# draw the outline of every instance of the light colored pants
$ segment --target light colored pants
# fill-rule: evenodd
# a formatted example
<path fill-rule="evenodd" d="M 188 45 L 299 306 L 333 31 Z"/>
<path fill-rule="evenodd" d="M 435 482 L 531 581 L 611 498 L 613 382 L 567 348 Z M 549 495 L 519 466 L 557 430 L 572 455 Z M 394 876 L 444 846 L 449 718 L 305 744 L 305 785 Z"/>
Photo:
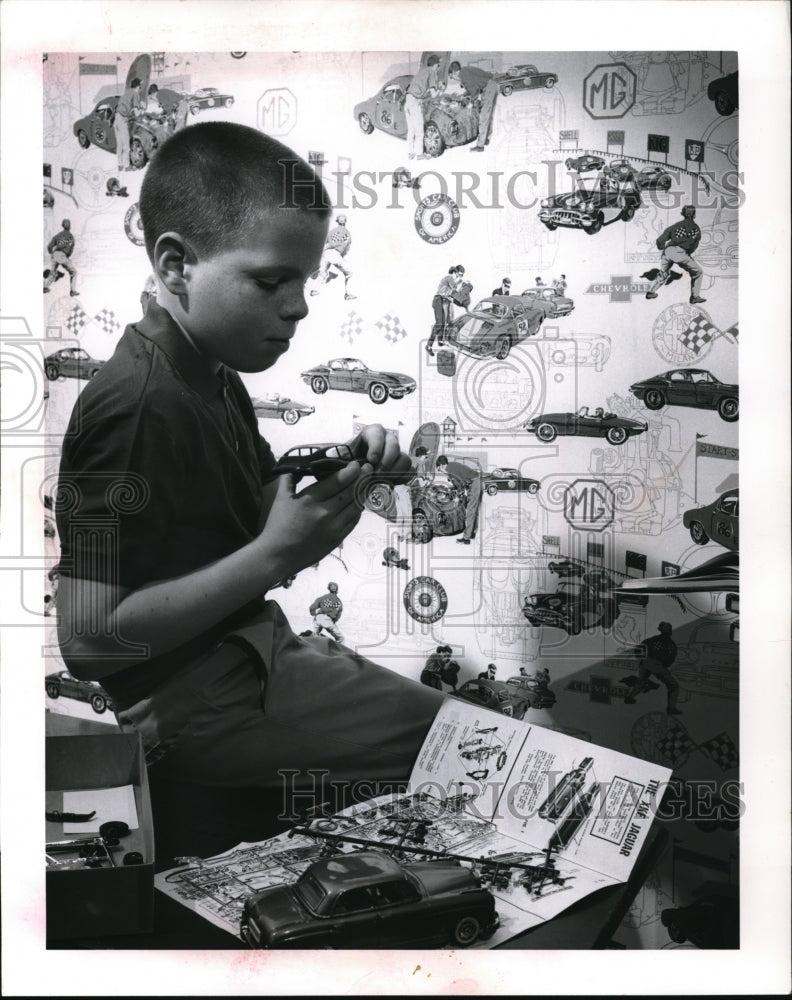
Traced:
<path fill-rule="evenodd" d="M 676 264 L 690 275 L 691 281 L 691 297 L 699 296 L 703 275 L 703 271 L 693 257 L 680 247 L 676 246 L 667 246 L 662 253 L 660 273 L 653 283 L 650 290 L 654 292 L 665 283 L 672 266 Z"/>
<path fill-rule="evenodd" d="M 314 635 L 320 635 L 322 628 L 338 642 L 343 642 L 343 636 L 333 619 L 328 614 L 317 614 L 313 620 L 313 629 Z"/>
<path fill-rule="evenodd" d="M 349 293 L 349 281 L 352 271 L 346 266 L 343 256 L 339 250 L 333 249 L 329 249 L 324 251 L 322 255 L 318 280 L 325 284 L 329 279 L 330 273 L 330 269 L 334 268 L 340 272 L 344 277 L 345 281 L 345 292 Z"/>
<path fill-rule="evenodd" d="M 62 251 L 55 250 L 51 255 L 50 272 L 44 282 L 44 289 L 49 288 L 56 279 L 58 265 L 62 266 L 70 275 L 70 290 L 75 292 L 75 281 L 77 272 L 67 255 Z"/>
<path fill-rule="evenodd" d="M 119 170 L 126 169 L 130 167 L 130 146 L 129 123 L 127 119 L 117 114 L 114 123 L 114 128 L 116 139 L 118 163 Z"/>
<path fill-rule="evenodd" d="M 407 93 L 404 106 L 407 129 L 407 138 L 408 155 L 416 156 L 423 154 L 424 130 L 424 120 L 422 102 L 412 94 Z"/>

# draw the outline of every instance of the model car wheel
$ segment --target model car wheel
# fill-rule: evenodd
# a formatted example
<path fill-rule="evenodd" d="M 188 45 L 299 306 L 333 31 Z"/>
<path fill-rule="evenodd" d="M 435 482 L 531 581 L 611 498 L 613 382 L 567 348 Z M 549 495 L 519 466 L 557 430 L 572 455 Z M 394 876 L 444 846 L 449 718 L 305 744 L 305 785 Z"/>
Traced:
<path fill-rule="evenodd" d="M 58 684 L 51 682 L 46 684 L 46 692 L 49 698 L 55 699 L 59 697 L 60 693 L 60 688 Z"/>
<path fill-rule="evenodd" d="M 552 442 L 557 437 L 557 430 L 551 423 L 541 423 L 536 430 L 536 434 L 539 439 L 544 442 Z"/>
<path fill-rule="evenodd" d="M 480 926 L 479 922 L 475 917 L 469 916 L 465 916 L 459 920 L 453 930 L 453 939 L 456 944 L 462 947 L 466 947 L 474 943 L 478 937 L 480 932 Z"/>
<path fill-rule="evenodd" d="M 58 369 L 54 364 L 48 364 L 45 369 L 45 373 L 48 380 L 53 381 L 57 379 L 59 374 Z"/>
<path fill-rule="evenodd" d="M 665 398 L 663 393 L 657 389 L 649 389 L 645 395 L 644 402 L 647 408 L 651 410 L 660 410 L 665 404 Z"/>
<path fill-rule="evenodd" d="M 511 85 L 507 85 L 501 88 L 501 92 L 502 96 L 506 97 L 510 96 L 513 92 L 513 88 Z"/>
<path fill-rule="evenodd" d="M 584 228 L 584 232 L 590 235 L 593 235 L 597 233 L 601 230 L 603 224 L 603 220 L 601 215 L 595 219 L 589 227 Z"/>
<path fill-rule="evenodd" d="M 735 109 L 735 105 L 725 92 L 717 92 L 714 102 L 717 112 L 723 116 L 728 116 L 732 114 Z"/>
<path fill-rule="evenodd" d="M 289 425 L 294 425 L 300 420 L 300 414 L 297 410 L 292 408 L 285 411 L 282 416 L 284 422 Z"/>
<path fill-rule="evenodd" d="M 433 534 L 433 530 L 428 518 L 423 511 L 417 510 L 413 512 L 412 531 L 414 541 L 420 544 L 428 543 L 432 538 Z"/>
<path fill-rule="evenodd" d="M 722 419 L 728 422 L 733 422 L 737 420 L 739 415 L 739 405 L 738 400 L 732 397 L 728 397 L 720 401 L 718 405 L 718 412 Z"/>
<path fill-rule="evenodd" d="M 107 706 L 106 700 L 101 694 L 94 694 L 91 699 L 91 705 L 93 709 L 98 715 L 105 711 Z"/>
<path fill-rule="evenodd" d="M 132 165 L 137 168 L 142 168 L 147 163 L 147 154 L 140 139 L 136 137 L 132 141 L 130 148 L 130 161 Z"/>
<path fill-rule="evenodd" d="M 362 112 L 358 117 L 358 122 L 360 127 L 364 134 L 370 134 L 374 131 L 374 126 L 368 114 Z"/>
<path fill-rule="evenodd" d="M 486 491 L 488 495 L 493 496 L 497 495 L 498 491 L 498 487 L 494 484 L 490 484 L 486 486 Z"/>
<path fill-rule="evenodd" d="M 539 487 L 538 483 L 534 482 L 529 485 L 527 492 L 532 495 L 538 493 Z"/>
<path fill-rule="evenodd" d="M 385 511 L 390 505 L 393 498 L 393 489 L 388 483 L 376 483 L 371 486 L 365 495 L 363 503 L 365 509 L 377 513 Z"/>
<path fill-rule="evenodd" d="M 428 155 L 434 157 L 441 155 L 445 148 L 445 142 L 437 125 L 433 122 L 429 122 L 425 125 L 424 134 L 424 152 Z"/>
<path fill-rule="evenodd" d="M 622 427 L 614 427 L 607 429 L 606 438 L 611 445 L 621 445 L 627 440 L 628 434 L 626 430 Z"/>
<path fill-rule="evenodd" d="M 691 537 L 694 543 L 701 545 L 705 544 L 709 541 L 709 537 L 706 532 L 703 525 L 697 521 L 693 521 L 690 525 L 690 531 Z"/>
<path fill-rule="evenodd" d="M 84 130 L 80 129 L 77 134 L 78 144 L 84 149 L 88 148 L 91 144 L 88 136 Z"/>
<path fill-rule="evenodd" d="M 496 339 L 494 347 L 494 355 L 496 359 L 503 360 L 508 357 L 511 347 L 511 338 L 506 334 L 502 334 Z"/>
<path fill-rule="evenodd" d="M 328 384 L 326 379 L 321 376 L 314 376 L 311 380 L 311 388 L 314 393 L 319 394 L 324 394 L 328 389 Z"/>
<path fill-rule="evenodd" d="M 383 404 L 388 399 L 389 393 L 387 386 L 381 383 L 373 383 L 369 388 L 368 393 L 372 402 L 376 404 Z"/>
<path fill-rule="evenodd" d="M 548 77 L 545 81 L 544 86 L 548 89 L 552 88 L 556 82 L 556 77 Z"/>

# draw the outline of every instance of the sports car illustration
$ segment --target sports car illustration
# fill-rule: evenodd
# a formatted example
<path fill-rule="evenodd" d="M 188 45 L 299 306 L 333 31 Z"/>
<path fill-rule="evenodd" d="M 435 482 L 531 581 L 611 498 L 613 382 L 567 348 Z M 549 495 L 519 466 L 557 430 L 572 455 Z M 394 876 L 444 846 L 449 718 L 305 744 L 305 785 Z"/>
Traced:
<path fill-rule="evenodd" d="M 325 365 L 318 365 L 301 373 L 302 380 L 317 394 L 323 394 L 329 389 L 343 390 L 368 394 L 371 401 L 377 404 L 384 404 L 388 398 L 400 399 L 416 390 L 416 380 L 401 373 L 373 371 L 357 358 L 339 358 L 330 361 Z"/>
<path fill-rule="evenodd" d="M 217 88 L 211 87 L 198 89 L 189 96 L 189 107 L 190 111 L 193 115 L 197 115 L 201 110 L 218 107 L 231 107 L 234 102 L 234 98 L 230 95 L 219 92 Z"/>
<path fill-rule="evenodd" d="M 113 709 L 113 703 L 109 695 L 96 682 L 77 680 L 66 669 L 58 672 L 46 675 L 45 680 L 45 688 L 47 696 L 52 699 L 63 697 L 89 703 L 97 714 L 104 713 L 107 708 Z"/>
<path fill-rule="evenodd" d="M 536 677 L 520 675 L 507 678 L 506 685 L 514 690 L 515 694 L 528 699 L 529 707 L 539 709 L 553 707 L 556 701 L 556 696 L 549 688 L 546 683 L 541 683 Z"/>
<path fill-rule="evenodd" d="M 612 445 L 620 445 L 625 443 L 629 437 L 643 433 L 649 428 L 647 423 L 618 416 L 614 413 L 606 412 L 599 406 L 591 415 L 587 406 L 583 406 L 575 413 L 556 413 L 542 414 L 530 420 L 524 425 L 524 429 L 536 435 L 542 442 L 552 442 L 559 435 L 565 435 L 603 437 Z"/>
<path fill-rule="evenodd" d="M 106 362 L 92 358 L 83 348 L 64 348 L 45 357 L 44 371 L 48 380 L 53 381 L 61 377 L 67 377 L 90 380 L 101 368 Z"/>
<path fill-rule="evenodd" d="M 602 227 L 621 219 L 625 221 L 632 219 L 641 203 L 640 189 L 631 170 L 625 177 L 606 167 L 588 187 L 579 180 L 576 189 L 571 192 L 554 195 L 542 200 L 538 217 L 550 231 L 560 227 L 579 228 L 591 236 L 598 233 Z"/>
<path fill-rule="evenodd" d="M 476 102 L 441 96 L 424 101 L 424 153 L 433 157 L 439 156 L 447 147 L 463 145 L 477 138 L 478 130 L 478 107 Z M 407 126 L 404 108 L 406 93 L 413 76 L 405 75 L 390 79 L 375 96 L 356 105 L 353 114 L 363 132 L 369 135 L 376 128 L 402 139 L 407 139 Z"/>
<path fill-rule="evenodd" d="M 495 495 L 499 492 L 527 492 L 531 494 L 537 493 L 540 487 L 540 482 L 534 479 L 520 476 L 516 469 L 506 469 L 496 468 L 482 477 L 483 486 L 488 495 Z"/>
<path fill-rule="evenodd" d="M 565 166 L 568 171 L 575 171 L 579 173 L 602 169 L 605 165 L 605 160 L 599 156 L 589 154 L 585 154 L 578 157 L 571 157 L 566 159 Z"/>
<path fill-rule="evenodd" d="M 293 474 L 298 482 L 305 474 L 318 479 L 322 479 L 340 470 L 354 460 L 354 456 L 349 446 L 342 444 L 316 444 L 297 446 L 284 453 L 272 469 L 272 475 Z"/>
<path fill-rule="evenodd" d="M 715 410 L 724 421 L 735 422 L 739 417 L 739 390 L 736 384 L 723 383 L 707 370 L 690 368 L 671 370 L 632 384 L 629 390 L 651 410 L 658 410 L 667 405 L 674 405 Z"/>
<path fill-rule="evenodd" d="M 466 354 L 481 358 L 493 356 L 499 360 L 505 359 L 513 346 L 536 334 L 553 306 L 541 299 L 518 296 L 494 296 L 482 300 L 471 310 L 452 322 L 445 335 L 446 344 Z"/>
<path fill-rule="evenodd" d="M 255 414 L 258 418 L 282 419 L 286 423 L 290 425 L 296 424 L 302 416 L 306 416 L 315 413 L 315 407 L 293 400 L 287 397 L 283 397 L 276 393 L 253 398 L 252 401 Z"/>
<path fill-rule="evenodd" d="M 646 166 L 639 170 L 635 175 L 636 182 L 641 190 L 656 190 L 667 191 L 671 188 L 673 180 L 672 175 L 662 168 L 655 166 Z"/>
<path fill-rule="evenodd" d="M 552 286 L 546 287 L 535 287 L 526 289 L 521 293 L 523 297 L 532 298 L 547 303 L 550 308 L 546 315 L 550 318 L 554 318 L 568 315 L 573 310 L 575 305 L 573 300 L 561 294 Z"/>
<path fill-rule="evenodd" d="M 496 79 L 500 89 L 500 94 L 505 97 L 509 96 L 516 90 L 523 90 L 541 88 L 552 88 L 558 81 L 557 74 L 549 72 L 539 72 L 535 66 L 528 64 L 522 64 L 511 67 L 503 74 L 498 75 Z"/>
<path fill-rule="evenodd" d="M 730 550 L 739 551 L 739 491 L 734 489 L 725 492 L 714 502 L 704 507 L 685 511 L 683 515 L 683 525 L 689 529 L 692 540 L 697 544 L 705 544 L 710 540 L 718 542 Z"/>
<path fill-rule="evenodd" d="M 287 948 L 371 948 L 467 946 L 492 935 L 499 924 L 494 899 L 472 871 L 451 858 L 401 864 L 388 855 L 371 849 L 321 859 L 310 865 L 293 885 L 280 885 L 260 891 L 246 900 L 241 921 L 240 934 L 250 947 L 260 949 Z"/>
<path fill-rule="evenodd" d="M 560 628 L 572 635 L 577 635 L 584 629 L 600 626 L 607 628 L 611 627 L 618 616 L 619 610 L 616 598 L 600 593 L 584 584 L 561 580 L 555 592 L 532 594 L 525 598 L 522 610 L 524 616 L 532 626 L 544 625 Z"/>
<path fill-rule="evenodd" d="M 548 563 L 548 570 L 562 578 L 579 578 L 583 576 L 586 568 L 584 564 L 567 559 L 564 559 L 559 562 L 552 561 Z"/>
<path fill-rule="evenodd" d="M 707 89 L 707 97 L 714 102 L 715 107 L 719 114 L 725 117 L 730 115 L 739 107 L 738 80 L 738 72 L 736 71 L 723 77 L 710 82 Z"/>
<path fill-rule="evenodd" d="M 454 696 L 469 702 L 521 720 L 529 707 L 533 707 L 532 699 L 526 691 L 520 690 L 504 682 L 482 678 L 465 682 L 454 694 Z"/>

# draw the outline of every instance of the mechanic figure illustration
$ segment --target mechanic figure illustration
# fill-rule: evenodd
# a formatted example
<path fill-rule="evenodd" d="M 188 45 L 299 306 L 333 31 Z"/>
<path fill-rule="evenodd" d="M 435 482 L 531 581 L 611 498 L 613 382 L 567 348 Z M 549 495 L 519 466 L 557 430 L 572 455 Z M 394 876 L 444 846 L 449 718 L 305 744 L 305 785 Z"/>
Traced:
<path fill-rule="evenodd" d="M 129 160 L 130 148 L 130 127 L 135 118 L 142 112 L 141 83 L 140 79 L 136 77 L 130 83 L 129 89 L 125 91 L 117 105 L 113 123 L 116 139 L 119 172 L 131 169 Z"/>
<path fill-rule="evenodd" d="M 313 615 L 313 629 L 300 634 L 304 637 L 315 635 L 320 635 L 323 629 L 338 642 L 343 642 L 343 636 L 336 624 L 343 611 L 343 605 L 338 595 L 338 584 L 331 581 L 328 585 L 328 592 L 314 600 L 309 608 L 309 613 Z"/>
<path fill-rule="evenodd" d="M 492 120 L 499 87 L 493 75 L 477 67 L 468 66 L 462 67 L 458 61 L 453 61 L 449 66 L 449 83 L 445 91 L 452 96 L 457 96 L 464 90 L 473 101 L 478 100 L 479 104 L 478 134 L 476 144 L 471 148 L 470 152 L 482 152 L 489 141 Z"/>
<path fill-rule="evenodd" d="M 442 278 L 432 301 L 432 305 L 435 320 L 425 349 L 430 355 L 434 355 L 433 345 L 436 340 L 442 346 L 446 329 L 450 323 L 453 316 L 453 303 L 455 299 L 455 294 L 463 281 L 465 270 L 463 265 L 457 265 L 450 268 L 447 275 Z"/>
<path fill-rule="evenodd" d="M 425 663 L 420 679 L 422 684 L 442 690 L 442 682 L 447 683 L 455 691 L 460 668 L 458 664 L 451 659 L 452 647 L 448 645 L 439 645 L 434 653 L 430 654 Z"/>
<path fill-rule="evenodd" d="M 424 117 L 423 102 L 425 98 L 436 96 L 439 90 L 438 75 L 439 58 L 436 54 L 428 55 L 425 66 L 414 75 L 407 89 L 404 107 L 407 130 L 408 159 L 428 159 L 423 150 L 424 138 Z"/>
<path fill-rule="evenodd" d="M 76 296 L 80 294 L 75 288 L 76 270 L 70 260 L 75 244 L 75 240 L 71 230 L 71 223 L 69 219 L 62 219 L 62 230 L 54 236 L 47 246 L 47 250 L 51 256 L 51 266 L 45 274 L 43 292 L 48 293 L 52 284 L 63 273 L 58 270 L 59 264 L 70 274 L 70 296 Z"/>
<path fill-rule="evenodd" d="M 672 280 L 676 273 L 672 271 L 672 265 L 676 264 L 690 275 L 691 285 L 690 304 L 702 303 L 707 300 L 699 295 L 704 271 L 692 256 L 698 247 L 702 235 L 699 227 L 694 221 L 696 213 L 695 207 L 691 205 L 682 207 L 683 222 L 672 224 L 656 240 L 656 247 L 662 251 L 661 265 L 646 296 L 647 300 L 657 298 L 657 289 Z"/>
<path fill-rule="evenodd" d="M 351 247 L 351 235 L 346 227 L 347 217 L 343 214 L 336 217 L 336 225 L 328 233 L 317 276 L 317 280 L 322 287 L 329 281 L 337 277 L 338 273 L 344 275 L 345 287 L 345 300 L 351 300 L 357 297 L 348 290 L 351 272 L 345 262 L 345 258 Z M 314 296 L 319 294 L 319 288 L 313 288 L 310 294 Z"/>
<path fill-rule="evenodd" d="M 481 476 L 473 469 L 461 462 L 449 463 L 447 456 L 441 454 L 436 461 L 436 469 L 434 482 L 442 482 L 447 479 L 452 488 L 464 497 L 465 524 L 462 538 L 458 538 L 457 542 L 464 544 L 470 544 L 476 533 L 478 522 L 478 516 L 482 495 L 482 485 Z"/>
<path fill-rule="evenodd" d="M 624 700 L 626 704 L 634 704 L 637 695 L 658 686 L 651 678 L 657 676 L 667 688 L 667 714 L 672 715 L 683 714 L 676 706 L 680 688 L 678 682 L 669 671 L 676 658 L 678 649 L 676 644 L 672 639 L 672 625 L 667 622 L 660 622 L 658 626 L 658 635 L 650 637 L 633 650 L 638 655 L 642 655 L 638 678 L 622 678 L 622 682 L 628 684 L 629 690 Z"/>

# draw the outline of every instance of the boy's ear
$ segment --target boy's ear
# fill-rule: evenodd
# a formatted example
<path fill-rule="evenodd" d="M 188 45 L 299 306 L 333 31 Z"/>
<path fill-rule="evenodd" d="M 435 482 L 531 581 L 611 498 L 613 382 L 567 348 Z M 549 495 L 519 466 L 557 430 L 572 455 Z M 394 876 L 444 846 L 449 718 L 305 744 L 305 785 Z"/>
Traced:
<path fill-rule="evenodd" d="M 168 232 L 160 235 L 155 244 L 153 259 L 154 271 L 166 289 L 177 296 L 186 295 L 187 289 L 185 274 L 185 268 L 194 258 L 187 243 L 178 233 Z"/>

